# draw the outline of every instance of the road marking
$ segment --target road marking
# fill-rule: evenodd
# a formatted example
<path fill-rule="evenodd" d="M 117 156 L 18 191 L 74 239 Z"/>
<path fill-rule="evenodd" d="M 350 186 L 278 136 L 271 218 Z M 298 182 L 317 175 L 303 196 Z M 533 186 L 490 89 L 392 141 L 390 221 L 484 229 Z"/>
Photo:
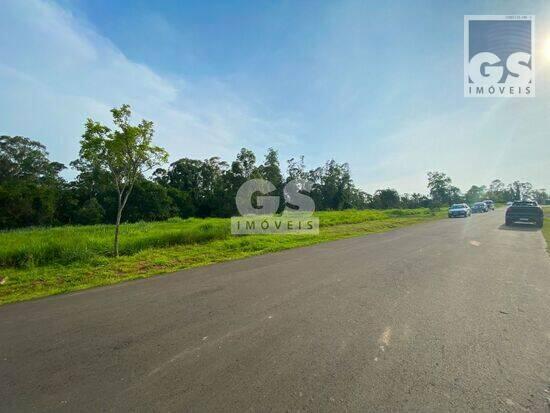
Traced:
<path fill-rule="evenodd" d="M 389 345 L 391 339 L 392 331 L 391 327 L 386 327 L 379 339 L 379 343 L 382 344 L 379 348 L 383 351 L 385 351 L 385 347 Z"/>
<path fill-rule="evenodd" d="M 478 247 L 482 244 L 481 243 L 477 241 L 471 240 L 473 241 L 468 242 L 470 243 L 470 245 Z"/>

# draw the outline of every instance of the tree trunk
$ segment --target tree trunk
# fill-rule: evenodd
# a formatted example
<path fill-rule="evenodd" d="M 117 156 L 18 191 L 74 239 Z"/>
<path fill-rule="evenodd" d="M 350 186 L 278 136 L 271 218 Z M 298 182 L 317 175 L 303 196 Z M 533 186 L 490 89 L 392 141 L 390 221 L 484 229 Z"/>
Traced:
<path fill-rule="evenodd" d="M 118 257 L 119 255 L 119 229 L 121 220 L 122 208 L 121 198 L 119 195 L 119 199 L 117 213 L 115 229 L 114 248 L 115 256 Z"/>

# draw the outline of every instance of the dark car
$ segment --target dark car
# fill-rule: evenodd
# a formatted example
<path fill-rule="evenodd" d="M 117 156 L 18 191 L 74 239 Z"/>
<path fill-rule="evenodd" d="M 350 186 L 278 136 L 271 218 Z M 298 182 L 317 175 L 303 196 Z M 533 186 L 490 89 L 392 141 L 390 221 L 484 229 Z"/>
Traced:
<path fill-rule="evenodd" d="M 484 202 L 478 202 L 474 204 L 471 209 L 472 213 L 483 213 L 488 212 L 489 209 L 486 203 Z"/>
<path fill-rule="evenodd" d="M 493 211 L 495 210 L 495 206 L 493 201 L 491 200 L 485 200 L 483 201 L 487 206 L 488 210 L 493 210 Z"/>
<path fill-rule="evenodd" d="M 505 225 L 509 226 L 516 222 L 534 223 L 540 228 L 542 228 L 544 223 L 544 210 L 534 201 L 516 201 L 506 210 Z"/>

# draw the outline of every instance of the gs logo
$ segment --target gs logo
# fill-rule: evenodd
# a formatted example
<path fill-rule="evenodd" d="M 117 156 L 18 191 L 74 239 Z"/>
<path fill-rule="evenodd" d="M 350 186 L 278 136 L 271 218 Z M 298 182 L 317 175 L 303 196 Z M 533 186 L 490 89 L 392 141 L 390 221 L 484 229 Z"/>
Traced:
<path fill-rule="evenodd" d="M 534 50 L 534 16 L 465 16 L 464 85 L 464 92 L 466 97 L 531 97 L 535 95 L 534 72 L 534 59 L 532 51 Z"/>

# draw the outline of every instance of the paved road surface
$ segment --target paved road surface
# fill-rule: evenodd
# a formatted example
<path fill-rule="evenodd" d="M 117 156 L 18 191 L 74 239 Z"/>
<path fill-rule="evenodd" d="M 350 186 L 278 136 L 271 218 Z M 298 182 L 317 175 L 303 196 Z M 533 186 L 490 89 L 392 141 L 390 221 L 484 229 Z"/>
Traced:
<path fill-rule="evenodd" d="M 444 220 L 377 235 L 334 242 L 78 293 L 0 307 L 0 411 L 54 410 L 83 411 L 117 410 L 226 411 L 346 410 L 357 411 L 438 411 L 457 410 L 546 411 L 550 405 L 550 262 L 540 230 L 502 227 L 503 210 L 466 219 Z"/>

